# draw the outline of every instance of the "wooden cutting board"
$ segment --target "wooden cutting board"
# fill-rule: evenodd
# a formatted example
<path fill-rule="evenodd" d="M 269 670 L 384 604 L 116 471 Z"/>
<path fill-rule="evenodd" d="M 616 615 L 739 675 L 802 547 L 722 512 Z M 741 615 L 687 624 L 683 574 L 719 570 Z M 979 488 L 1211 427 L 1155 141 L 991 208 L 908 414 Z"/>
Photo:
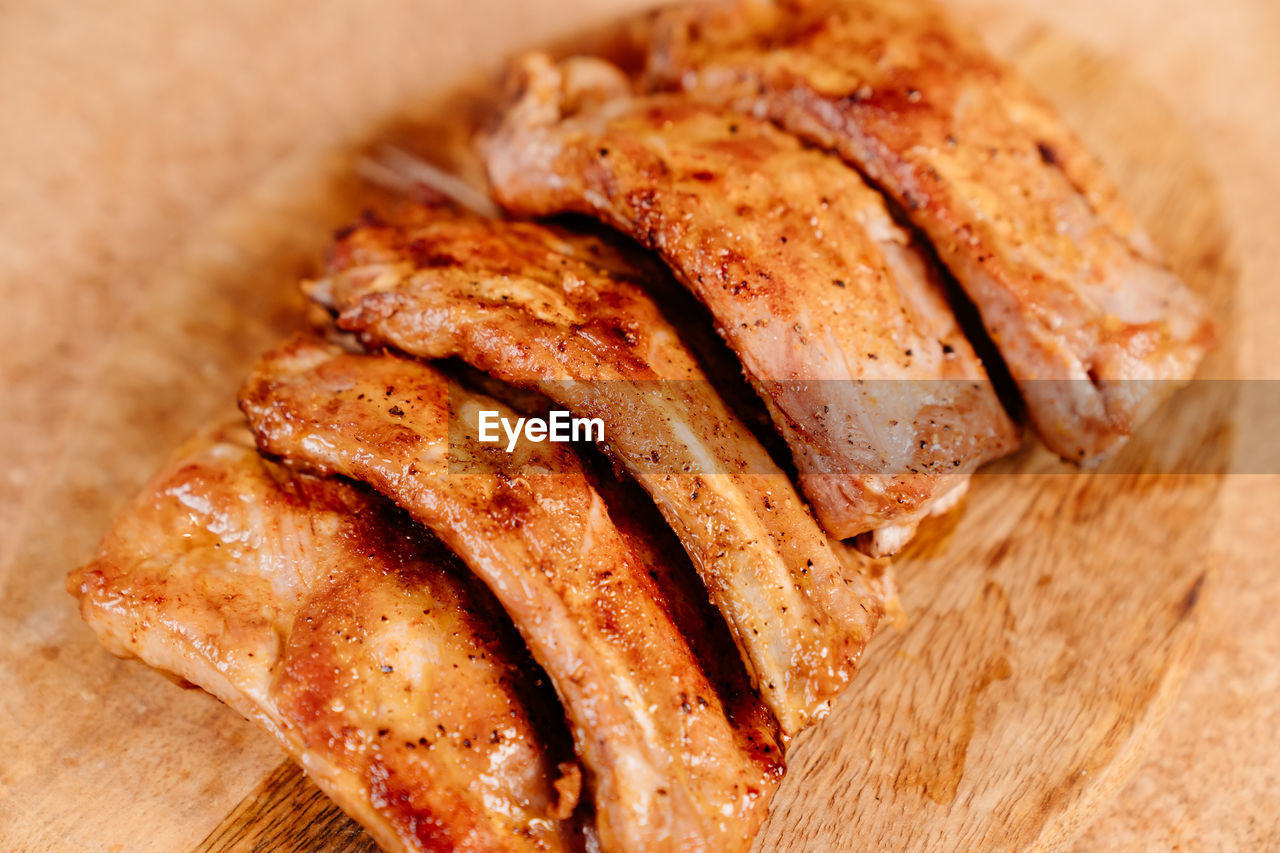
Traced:
<path fill-rule="evenodd" d="M 1046 849 L 1066 843 L 1124 778 L 1158 726 L 1194 654 L 1199 599 L 1214 568 L 1210 544 L 1229 444 L 1226 388 L 1206 382 L 1181 394 L 1103 475 L 1071 475 L 1035 445 L 980 477 L 961 511 L 929 525 L 896 564 L 910 623 L 877 636 L 858 681 L 825 723 L 800 738 L 759 850 Z M 0 658 L 17 681 L 0 689 L 0 837 L 17 849 L 369 850 L 371 842 L 284 760 L 271 741 L 204 694 L 178 689 L 137 663 L 116 661 L 97 646 L 61 586 L 65 572 L 89 554 L 113 512 L 188 432 L 231 408 L 235 387 L 256 354 L 300 323 L 304 308 L 293 284 L 315 264 L 333 227 L 350 218 L 370 193 L 355 171 L 353 151 L 367 147 L 367 138 L 346 150 L 295 157 L 228 209 L 180 251 L 107 357 L 47 501 L 20 543 L 9 597 L 0 603 Z M 1214 187 L 1185 134 L 1153 95 L 1115 63 L 1005 16 L 970 19 L 1065 111 L 1069 121 L 1108 164 L 1173 265 L 1227 322 L 1235 280 Z M 374 137 L 446 150 L 485 99 L 466 95 L 413 110 Z M 1226 375 L 1226 347 L 1214 354 L 1203 376 Z"/>

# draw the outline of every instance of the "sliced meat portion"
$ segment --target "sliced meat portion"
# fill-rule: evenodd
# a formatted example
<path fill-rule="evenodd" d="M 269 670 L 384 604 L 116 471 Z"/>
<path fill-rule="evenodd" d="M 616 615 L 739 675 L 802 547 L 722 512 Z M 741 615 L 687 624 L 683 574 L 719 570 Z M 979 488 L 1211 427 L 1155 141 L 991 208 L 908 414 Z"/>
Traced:
<path fill-rule="evenodd" d="M 89 625 L 113 654 L 134 657 L 204 688 L 271 733 L 329 796 L 366 827 L 384 850 L 544 851 L 580 848 L 571 820 L 580 777 L 572 758 L 559 707 L 495 601 L 444 548 L 392 505 L 356 485 L 301 475 L 260 459 L 244 426 L 236 425 L 193 440 L 152 480 L 112 526 L 95 560 L 72 574 L 68 582 Z"/>
<path fill-rule="evenodd" d="M 795 457 L 802 487 L 827 530 L 840 539 L 890 526 L 911 526 L 964 483 L 975 467 L 1014 448 L 1016 435 L 976 355 L 950 312 L 943 288 L 916 245 L 891 219 L 880 196 L 839 159 L 809 149 L 766 122 L 678 95 L 630 98 L 619 72 L 597 60 L 577 59 L 555 68 L 543 55 L 532 55 L 519 68 L 519 94 L 487 149 L 488 168 L 499 202 L 522 216 L 576 211 L 598 217 L 658 252 L 684 284 L 705 303 L 766 404 Z"/>
<path fill-rule="evenodd" d="M 755 755 L 757 761 L 775 762 L 780 733 L 778 724 L 753 686 L 741 662 L 732 636 L 720 615 L 708 600 L 706 590 L 676 537 L 641 487 L 633 481 L 600 477 L 598 488 L 613 512 L 619 530 L 665 594 L 665 603 L 671 618 L 688 641 L 712 683 L 717 689 L 729 719 L 739 734 L 740 741 Z"/>
<path fill-rule="evenodd" d="M 1115 448 L 1179 381 L 1189 379 L 1214 335 L 1201 302 L 1169 271 L 1101 168 L 1043 99 L 928 0 L 786 1 L 691 4 L 662 12 L 655 27 L 649 68 L 655 80 L 772 120 L 813 143 L 837 152 L 892 197 L 928 238 L 972 299 L 1025 398 L 1031 415 L 1046 444 L 1068 459 L 1089 461 Z"/>
<path fill-rule="evenodd" d="M 599 418 L 604 424 L 602 447 L 650 492 L 697 567 L 715 603 L 726 618 L 756 685 L 788 736 L 821 715 L 856 672 L 858 659 L 884 608 L 868 579 L 876 567 L 822 533 L 788 480 L 748 430 L 723 404 L 695 361 L 616 251 L 597 240 L 543 225 L 488 220 L 453 208 L 405 205 L 391 223 L 367 224 L 344 233 L 331 254 L 329 277 L 307 286 L 313 297 L 337 312 L 339 325 L 373 342 L 427 358 L 457 357 L 512 385 L 535 390 L 580 417 Z"/>
<path fill-rule="evenodd" d="M 728 723 L 723 705 L 664 606 L 664 595 L 617 527 L 574 453 L 564 444 L 522 442 L 509 454 L 503 444 L 479 442 L 478 421 L 485 410 L 514 421 L 516 414 L 492 399 L 466 391 L 426 365 L 401 357 L 358 355 L 300 337 L 263 358 L 242 390 L 241 401 L 262 448 L 297 465 L 359 479 L 388 496 L 438 535 L 492 590 L 549 676 L 566 707 L 576 745 L 594 790 L 601 843 L 606 850 L 646 851 L 746 850 L 765 813 L 781 767 L 775 745 L 767 760 Z"/>

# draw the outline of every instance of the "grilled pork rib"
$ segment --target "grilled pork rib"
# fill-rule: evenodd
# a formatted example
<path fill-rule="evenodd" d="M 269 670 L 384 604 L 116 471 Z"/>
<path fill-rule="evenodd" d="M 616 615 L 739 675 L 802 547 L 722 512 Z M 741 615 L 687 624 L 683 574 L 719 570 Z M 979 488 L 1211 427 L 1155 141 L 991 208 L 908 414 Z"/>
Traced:
<path fill-rule="evenodd" d="M 493 599 L 444 548 L 383 499 L 354 485 L 299 475 L 260 459 L 245 428 L 236 425 L 190 442 L 155 478 L 116 521 L 94 561 L 71 575 L 68 588 L 79 597 L 82 616 L 112 653 L 141 660 L 205 688 L 273 735 L 332 799 L 366 827 L 384 850 L 554 851 L 579 848 L 570 816 L 576 796 L 577 767 L 569 760 L 558 783 L 557 753 L 570 760 L 567 736 L 558 748 L 541 733 L 564 728 L 554 697 L 534 685 L 536 671 Z"/>
<path fill-rule="evenodd" d="M 600 241 L 543 225 L 489 220 L 446 207 L 404 206 L 393 223 L 365 225 L 345 232 L 330 254 L 329 277 L 307 287 L 312 296 L 338 313 L 339 327 L 360 333 L 368 343 L 391 346 L 423 358 L 456 357 L 514 386 L 534 389 L 579 416 L 602 419 L 606 450 L 649 491 L 682 542 L 731 629 L 757 686 L 787 736 L 819 717 L 856 672 L 857 660 L 883 610 L 882 603 L 858 569 L 871 570 L 864 558 L 823 536 L 788 480 L 746 428 L 726 408 L 674 331 L 616 252 Z"/>
<path fill-rule="evenodd" d="M 563 445 L 524 442 L 509 454 L 500 445 L 479 443 L 476 424 L 483 409 L 514 419 L 514 413 L 492 399 L 467 392 L 427 365 L 394 356 L 355 355 L 300 337 L 263 358 L 244 387 L 240 400 L 263 449 L 294 463 L 367 482 L 436 533 L 493 591 L 550 677 L 566 708 L 577 748 L 595 793 L 599 835 L 604 849 L 626 851 L 745 850 L 763 818 L 780 770 L 777 746 L 765 753 L 730 725 L 721 702 L 663 605 L 663 594 L 617 528 L 574 453 Z"/>
<path fill-rule="evenodd" d="M 739 734 L 739 741 L 753 752 L 755 760 L 779 768 L 776 751 L 780 736 L 778 723 L 754 688 L 737 652 L 733 638 L 720 614 L 709 602 L 705 587 L 681 547 L 680 542 L 645 492 L 636 482 L 601 476 L 596 485 L 608 506 L 620 532 L 663 592 L 670 616 L 690 645 L 711 682 L 717 689 L 730 721 Z"/>
<path fill-rule="evenodd" d="M 1089 462 L 1115 448 L 1179 381 L 1189 379 L 1214 335 L 1201 303 L 1167 268 L 1106 175 L 1045 101 L 929 0 L 782 0 L 776 3 L 737 2 L 687 5 L 661 12 L 654 30 L 649 68 L 654 80 L 771 120 L 813 143 L 837 152 L 892 197 L 927 238 L 970 296 L 1017 382 L 1045 444 L 1068 459 Z"/>
<path fill-rule="evenodd" d="M 958 327 L 936 276 L 911 238 L 892 221 L 879 195 L 838 159 L 809 149 L 766 122 L 680 96 L 629 97 L 627 80 L 599 60 L 576 59 L 555 67 L 544 56 L 533 55 L 520 68 L 519 94 L 487 148 L 487 163 L 498 201 L 520 215 L 541 215 L 569 211 L 594 215 L 655 250 L 715 316 L 719 332 L 738 356 L 796 459 L 802 487 L 827 530 L 839 539 L 887 527 L 909 528 L 964 484 L 976 466 L 1012 450 L 1017 438 L 974 351 Z"/>

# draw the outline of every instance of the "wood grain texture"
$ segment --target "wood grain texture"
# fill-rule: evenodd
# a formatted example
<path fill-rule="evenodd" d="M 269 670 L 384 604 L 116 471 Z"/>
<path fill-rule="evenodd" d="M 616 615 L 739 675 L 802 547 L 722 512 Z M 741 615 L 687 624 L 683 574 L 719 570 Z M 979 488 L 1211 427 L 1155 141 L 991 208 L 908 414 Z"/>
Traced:
<path fill-rule="evenodd" d="M 239 806 L 195 848 L 195 853 L 257 853 L 262 850 L 277 853 L 306 853 L 322 849 L 331 853 L 376 853 L 378 847 L 358 824 L 346 817 L 303 773 L 293 761 L 285 761 L 275 768 Z"/>
<path fill-rule="evenodd" d="M 764 850 L 1051 848 L 1066 842 L 1122 780 L 1157 726 L 1188 664 L 1197 631 L 1198 601 L 1214 559 L 1209 546 L 1221 482 L 1214 476 L 1063 475 L 1045 454 L 1030 451 L 979 482 L 962 513 L 931 525 L 898 564 L 911 624 L 877 639 L 859 681 L 827 723 L 804 738 L 759 846 Z M 199 694 L 183 694 L 137 665 L 111 661 L 93 642 L 51 580 L 88 549 L 111 511 L 187 431 L 224 407 L 250 359 L 300 316 L 292 283 L 362 196 L 346 155 L 297 158 L 229 208 L 194 242 L 104 359 L 98 386 L 76 418 L 73 442 L 42 514 L 17 546 L 30 576 L 13 582 L 0 617 L 16 637 L 6 654 L 32 661 L 16 673 L 37 705 L 0 704 L 0 711 L 21 726 L 0 734 L 1 771 L 9 788 L 28 794 L 26 811 L 0 819 L 0 834 L 18 847 L 96 849 L 132 849 L 143 826 L 154 849 L 360 849 L 361 833 L 280 762 L 278 751 L 231 714 Z M 1214 189 L 1178 126 L 1143 86 L 1069 42 L 1001 19 L 990 26 L 995 36 L 1106 159 L 1177 268 L 1228 317 L 1232 278 Z M 1199 470 L 1212 470 L 1225 452 L 1220 424 L 1183 395 L 1171 410 L 1191 418 L 1206 438 L 1169 449 L 1150 433 L 1116 467 L 1136 466 L 1145 457 L 1198 455 Z M 50 783 L 44 773 L 62 761 L 68 772 Z M 26 654 L 33 635 L 45 656 Z"/>

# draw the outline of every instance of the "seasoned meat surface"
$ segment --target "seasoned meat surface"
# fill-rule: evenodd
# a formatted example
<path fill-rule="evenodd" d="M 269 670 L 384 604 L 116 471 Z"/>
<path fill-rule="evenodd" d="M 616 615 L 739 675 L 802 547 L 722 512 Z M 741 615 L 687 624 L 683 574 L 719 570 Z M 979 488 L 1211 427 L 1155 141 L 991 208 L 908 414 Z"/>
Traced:
<path fill-rule="evenodd" d="M 827 530 L 840 539 L 895 525 L 908 528 L 963 484 L 977 465 L 1011 451 L 1017 439 L 979 360 L 953 318 L 940 283 L 910 236 L 892 221 L 880 196 L 838 158 L 808 149 L 767 122 L 679 95 L 633 98 L 598 60 L 571 59 L 558 67 L 536 54 L 520 66 L 517 97 L 487 148 L 487 164 L 498 201 L 518 215 L 539 215 L 570 211 L 594 215 L 658 252 L 684 284 L 707 305 L 784 436 L 799 468 L 801 485 Z"/>
<path fill-rule="evenodd" d="M 114 654 L 139 659 L 208 690 L 273 735 L 328 795 L 364 825 L 385 851 L 547 851 L 580 849 L 571 820 L 580 775 L 571 757 L 559 709 L 495 601 L 443 547 L 382 498 L 352 484 L 300 475 L 260 458 L 244 426 L 223 427 L 192 441 L 155 477 L 114 523 L 95 560 L 72 574 L 69 584 L 89 625 Z"/>
<path fill-rule="evenodd" d="M 492 399 L 467 391 L 424 364 L 391 355 L 355 355 L 302 336 L 269 354 L 260 362 L 242 390 L 241 401 L 262 448 L 294 464 L 361 480 L 388 496 L 435 533 L 490 587 L 551 679 L 565 706 L 577 748 L 594 790 L 600 841 L 606 850 L 645 851 L 745 850 L 762 820 L 781 768 L 776 744 L 766 750 L 730 724 L 723 705 L 673 621 L 663 593 L 618 528 L 573 451 L 564 444 L 522 442 L 509 454 L 502 445 L 478 441 L 478 413 L 491 410 L 513 420 L 516 414 Z"/>
<path fill-rule="evenodd" d="M 677 6 L 658 15 L 651 48 L 650 71 L 655 81 L 773 120 L 811 143 L 837 152 L 889 195 L 928 238 L 975 304 L 1017 382 L 1044 442 L 1068 459 L 1090 461 L 1115 448 L 1179 381 L 1189 379 L 1214 335 L 1202 304 L 1167 268 L 1102 169 L 1043 99 L 928 0 L 785 0 L 775 3 L 735 2 Z"/>
<path fill-rule="evenodd" d="M 619 530 L 664 593 L 664 602 L 673 621 L 687 640 L 711 682 L 716 687 L 731 722 L 739 733 L 739 740 L 760 755 L 755 759 L 775 763 L 780 734 L 779 725 L 753 686 L 737 652 L 734 640 L 723 619 L 708 600 L 705 587 L 682 549 L 679 541 L 647 494 L 635 482 L 614 477 L 599 477 L 597 485 L 616 521 Z"/>
<path fill-rule="evenodd" d="M 404 206 L 390 222 L 372 222 L 345 232 L 331 253 L 329 276 L 308 286 L 309 293 L 337 313 L 340 327 L 360 333 L 369 344 L 388 345 L 424 358 L 457 357 L 515 386 L 534 389 L 577 415 L 604 421 L 603 447 L 649 491 L 679 537 L 727 621 L 760 692 L 788 736 L 822 714 L 855 673 L 859 656 L 884 607 L 867 576 L 877 567 L 822 533 L 787 479 L 743 424 L 727 409 L 677 335 L 616 252 L 598 240 L 538 224 L 488 220 L 450 207 Z"/>

